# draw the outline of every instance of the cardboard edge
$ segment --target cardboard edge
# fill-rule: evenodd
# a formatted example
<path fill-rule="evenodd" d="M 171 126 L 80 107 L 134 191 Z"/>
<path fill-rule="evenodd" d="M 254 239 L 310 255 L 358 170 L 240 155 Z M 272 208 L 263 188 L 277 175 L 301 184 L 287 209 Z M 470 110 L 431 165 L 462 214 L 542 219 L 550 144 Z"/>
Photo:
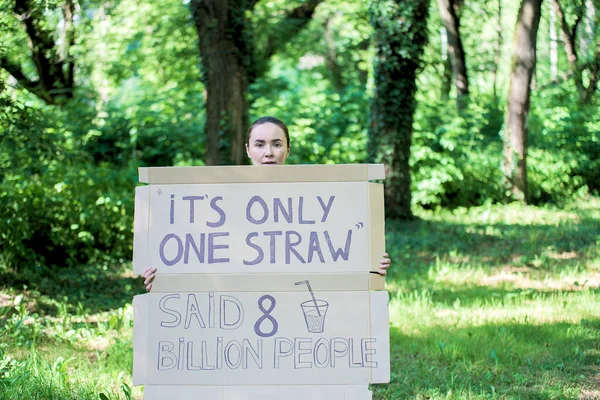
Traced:
<path fill-rule="evenodd" d="M 384 164 L 368 164 L 367 173 L 367 178 L 369 181 L 372 180 L 384 180 L 385 178 L 385 168 Z"/>
<path fill-rule="evenodd" d="M 351 386 L 347 385 L 345 387 L 344 400 L 372 400 L 372 393 L 369 389 L 368 385 L 358 387 L 356 386 Z"/>
<path fill-rule="evenodd" d="M 139 167 L 138 170 L 138 178 L 139 182 L 144 183 L 149 183 L 149 168 L 147 167 Z"/>
<path fill-rule="evenodd" d="M 261 291 L 286 292 L 304 291 L 305 287 L 294 285 L 297 281 L 309 280 L 314 291 L 365 291 L 383 289 L 386 280 L 382 275 L 363 272 L 355 273 L 281 273 L 271 274 L 267 273 L 239 274 L 217 274 L 185 273 L 173 274 L 161 273 L 157 274 L 153 284 L 152 293 L 197 292 L 211 291 L 216 292 L 257 292 Z"/>
<path fill-rule="evenodd" d="M 149 296 L 145 295 L 136 295 L 133 299 L 133 320 L 134 324 L 133 329 L 133 377 L 132 381 L 133 386 L 138 386 L 146 383 L 147 369 L 148 330 L 148 320 L 149 304 L 148 306 Z"/>
<path fill-rule="evenodd" d="M 368 198 L 370 233 L 369 245 L 371 257 L 371 266 L 370 270 L 374 272 L 378 271 L 381 258 L 385 250 L 385 220 L 384 199 L 383 184 L 377 183 L 368 183 Z"/>
<path fill-rule="evenodd" d="M 370 274 L 369 275 L 369 290 L 385 290 L 385 286 L 386 282 L 385 276 L 383 276 L 377 273 L 372 273 Z"/>
<path fill-rule="evenodd" d="M 377 350 L 377 358 L 378 364 L 377 368 L 371 368 L 371 383 L 389 383 L 390 379 L 390 359 L 389 326 L 389 295 L 387 291 L 374 291 L 370 293 L 370 312 L 371 322 L 370 326 L 371 332 L 371 337 L 382 338 L 382 343 L 378 343 Z"/>
<path fill-rule="evenodd" d="M 145 268 L 149 266 L 148 259 L 149 225 L 149 208 L 150 186 L 140 186 L 135 189 L 134 223 L 133 253 L 132 264 L 134 274 L 141 274 Z"/>
<path fill-rule="evenodd" d="M 142 167 L 138 169 L 139 181 L 144 183 L 155 184 L 202 184 L 265 183 L 324 182 L 355 182 L 385 179 L 384 164 L 312 164 L 310 165 L 287 165 L 256 169 L 252 166 L 239 166 L 165 167 Z"/>
<path fill-rule="evenodd" d="M 372 400 L 372 394 L 367 385 L 302 385 L 250 386 L 180 386 L 176 387 L 164 385 L 147 385 L 144 391 L 144 400 L 162 400 L 168 398 L 180 400 L 195 400 L 200 399 L 223 400 L 278 400 L 282 399 L 291 400 Z"/>

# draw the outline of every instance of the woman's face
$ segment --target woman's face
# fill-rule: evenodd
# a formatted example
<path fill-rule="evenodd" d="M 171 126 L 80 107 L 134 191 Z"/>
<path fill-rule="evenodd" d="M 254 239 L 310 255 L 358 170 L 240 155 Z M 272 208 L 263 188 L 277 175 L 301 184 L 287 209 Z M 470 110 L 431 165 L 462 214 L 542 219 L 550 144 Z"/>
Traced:
<path fill-rule="evenodd" d="M 246 146 L 247 154 L 252 161 L 252 165 L 283 165 L 286 159 L 289 154 L 290 148 L 288 147 L 284 131 L 278 126 L 272 123 L 262 123 L 251 129 L 249 142 Z"/>

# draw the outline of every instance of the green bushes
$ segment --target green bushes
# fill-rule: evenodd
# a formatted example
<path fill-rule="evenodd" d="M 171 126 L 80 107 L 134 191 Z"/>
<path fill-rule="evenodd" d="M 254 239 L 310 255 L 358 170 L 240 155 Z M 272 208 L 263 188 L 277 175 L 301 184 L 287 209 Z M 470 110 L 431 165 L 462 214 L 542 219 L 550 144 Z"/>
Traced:
<path fill-rule="evenodd" d="M 502 169 L 503 155 L 502 129 L 503 113 L 492 100 L 479 96 L 480 102 L 472 101 L 467 110 L 458 116 L 454 104 L 422 99 L 416 112 L 411 161 L 413 177 L 413 204 L 426 208 L 443 207 L 475 206 L 490 202 L 503 202 L 509 199 L 504 190 Z M 588 193 L 598 193 L 600 189 L 600 122 L 596 116 L 595 105 L 579 106 L 573 98 L 569 103 L 570 107 L 560 106 L 544 91 L 532 99 L 532 111 L 530 115 L 528 156 L 527 161 L 530 202 L 534 204 L 552 203 L 563 204 L 566 200 L 583 196 Z"/>
<path fill-rule="evenodd" d="M 411 156 L 411 165 L 413 176 L 413 204 L 426 208 L 469 206 L 482 204 L 486 201 L 500 201 L 502 197 L 500 164 L 502 147 L 497 133 L 499 129 L 497 112 L 492 104 L 479 104 L 472 102 L 462 114 L 458 116 L 454 103 L 425 101 L 420 103 L 415 116 L 414 132 Z"/>
<path fill-rule="evenodd" d="M 600 123 L 597 104 L 582 105 L 578 103 L 575 93 L 570 93 L 565 89 L 554 88 L 540 93 L 532 104 L 530 128 L 531 133 L 529 157 L 530 189 L 532 197 L 537 203 L 555 202 L 559 203 L 572 196 L 580 196 L 588 192 L 599 193 L 600 189 Z"/>
<path fill-rule="evenodd" d="M 130 261 L 132 247 L 133 197 L 138 165 L 201 165 L 204 144 L 200 133 L 204 116 L 170 105 L 155 105 L 147 98 L 138 99 L 136 104 L 107 103 L 102 110 L 28 107 L 0 94 L 0 178 L 0 219 L 4 222 L 0 237 L 0 265 L 20 270 L 37 265 L 65 267 L 100 261 L 104 267 Z M 411 157 L 413 206 L 425 208 L 455 208 L 507 201 L 502 174 L 502 129 L 504 113 L 496 99 L 479 95 L 459 115 L 453 101 L 435 100 L 430 93 L 418 92 Z M 529 129 L 528 176 L 531 203 L 562 204 L 569 199 L 600 192 L 600 123 L 594 105 L 581 106 L 566 87 L 538 91 L 532 100 Z M 357 86 L 350 86 L 340 95 L 309 74 L 285 81 L 275 98 L 266 97 L 267 86 L 256 85 L 252 115 L 276 114 L 288 123 L 292 137 L 291 163 L 365 163 L 368 94 Z"/>
<path fill-rule="evenodd" d="M 22 269 L 38 263 L 63 267 L 77 265 L 93 260 L 102 260 L 109 264 L 123 261 L 130 258 L 132 242 L 133 195 L 136 178 L 134 165 L 129 165 L 119 168 L 106 163 L 95 166 L 88 155 L 80 151 L 81 142 L 77 134 L 67 129 L 63 120 L 56 118 L 49 112 L 43 113 L 16 103 L 5 97 L 1 99 L 7 112 L 2 118 L 0 188 L 0 220 L 5 221 L 0 237 L 2 245 L 1 259 L 5 265 L 17 269 Z"/>
<path fill-rule="evenodd" d="M 93 169 L 80 169 L 85 164 L 72 164 L 51 169 L 42 174 L 30 176 L 11 176 L 1 183 L 0 200 L 4 206 L 0 212 L 0 216 L 6 223 L 2 238 L 5 244 L 3 254 L 4 260 L 11 265 L 24 265 L 37 262 L 59 266 L 74 266 L 100 257 L 108 261 L 126 260 L 131 254 L 131 233 L 133 209 L 133 180 L 131 175 L 103 166 Z"/>

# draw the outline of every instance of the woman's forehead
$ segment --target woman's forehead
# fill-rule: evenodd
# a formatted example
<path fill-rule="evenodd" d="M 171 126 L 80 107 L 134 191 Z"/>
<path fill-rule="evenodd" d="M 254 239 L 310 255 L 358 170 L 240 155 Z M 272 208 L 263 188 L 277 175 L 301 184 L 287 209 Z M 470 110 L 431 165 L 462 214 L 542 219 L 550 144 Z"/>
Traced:
<path fill-rule="evenodd" d="M 272 123 L 264 123 L 256 126 L 252 129 L 250 136 L 251 140 L 256 140 L 271 141 L 279 139 L 280 140 L 285 140 L 285 134 L 283 130 L 278 126 Z"/>

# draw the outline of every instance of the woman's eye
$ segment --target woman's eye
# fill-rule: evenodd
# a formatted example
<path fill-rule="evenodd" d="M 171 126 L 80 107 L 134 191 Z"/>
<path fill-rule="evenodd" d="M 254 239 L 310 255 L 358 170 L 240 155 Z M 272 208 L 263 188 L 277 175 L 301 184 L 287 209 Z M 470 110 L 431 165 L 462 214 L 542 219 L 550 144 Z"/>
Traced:
<path fill-rule="evenodd" d="M 279 148 L 282 146 L 281 143 L 276 143 L 275 142 L 274 147 Z"/>

